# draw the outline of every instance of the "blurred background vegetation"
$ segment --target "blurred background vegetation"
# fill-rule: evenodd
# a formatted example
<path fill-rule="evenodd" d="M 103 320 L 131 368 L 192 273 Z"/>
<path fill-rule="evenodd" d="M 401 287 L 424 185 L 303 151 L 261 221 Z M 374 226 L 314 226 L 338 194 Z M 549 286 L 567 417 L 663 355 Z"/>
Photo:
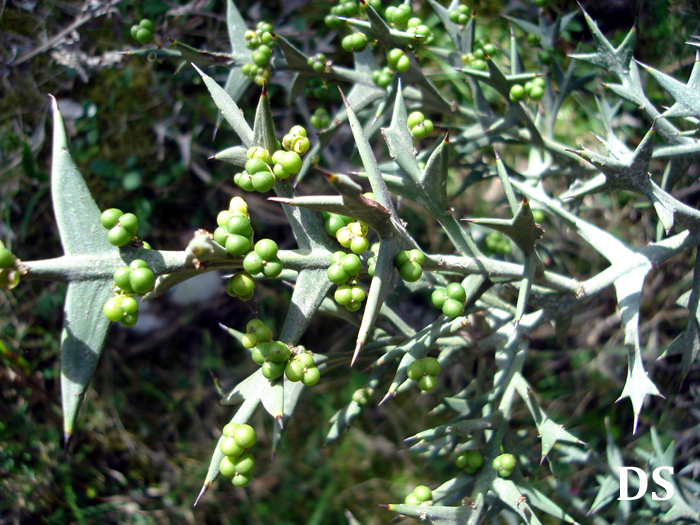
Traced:
<path fill-rule="evenodd" d="M 64 284 L 52 282 L 25 282 L 11 292 L 0 291 L 0 523 L 34 523 L 345 523 L 347 509 L 363 524 L 385 523 L 392 515 L 374 505 L 400 501 L 418 482 L 434 487 L 456 471 L 444 458 L 429 463 L 407 452 L 403 439 L 442 420 L 429 412 L 435 399 L 414 391 L 367 410 L 341 440 L 324 448 L 327 421 L 364 382 L 360 367 L 347 371 L 355 331 L 330 318 L 318 319 L 300 342 L 315 352 L 337 354 L 340 365 L 305 393 L 274 461 L 270 461 L 271 421 L 260 413 L 253 421 L 259 436 L 257 477 L 246 490 L 217 482 L 193 509 L 215 442 L 233 410 L 219 405 L 211 373 L 228 389 L 256 368 L 219 324 L 240 328 L 255 314 L 279 330 L 291 291 L 282 283 L 265 284 L 250 305 L 227 297 L 222 280 L 209 275 L 189 288 L 145 304 L 135 329 L 113 328 L 83 408 L 70 455 L 62 456 L 58 356 Z M 89 2 L 20 0 L 1 3 L 0 22 L 0 237 L 21 259 L 34 260 L 62 255 L 50 201 L 50 117 L 47 93 L 57 97 L 68 126 L 72 152 L 100 208 L 118 207 L 138 214 L 144 238 L 156 249 L 182 250 L 196 228 L 214 229 L 216 215 L 239 190 L 231 181 L 232 169 L 207 157 L 231 144 L 232 133 L 225 127 L 215 133 L 217 110 L 192 67 L 126 56 L 119 51 L 141 48 L 129 35 L 130 26 L 146 16 L 155 22 L 158 42 L 180 41 L 211 51 L 228 52 L 224 1 Z M 632 408 L 614 403 L 623 386 L 626 356 L 612 294 L 575 318 L 566 352 L 547 328 L 535 332 L 526 377 L 536 386 L 550 415 L 602 454 L 605 417 L 624 450 L 648 446 L 648 433 L 630 436 Z M 675 439 L 679 464 L 700 466 L 700 392 L 696 368 L 684 385 L 677 384 L 676 361 L 653 361 L 683 327 L 674 301 L 690 285 L 692 260 L 673 259 L 645 288 L 644 334 L 650 372 L 668 400 L 653 399 L 642 413 L 642 425 L 658 424 L 666 444 Z M 613 40 L 619 41 L 637 17 L 639 34 L 635 57 L 684 80 L 695 57 L 684 41 L 699 32 L 700 7 L 692 0 L 651 0 L 636 7 L 633 2 L 583 2 Z M 272 22 L 277 32 L 295 40 L 303 51 L 333 53 L 340 42 L 324 24 L 325 4 L 295 0 L 282 3 L 240 2 L 238 6 L 251 27 L 261 19 Z M 594 221 L 626 239 L 654 239 L 656 227 L 633 200 L 623 195 L 601 195 L 587 203 Z M 552 229 L 542 246 L 546 262 L 569 276 L 583 275 L 603 266 L 602 260 Z M 532 19 L 537 11 L 529 2 L 484 0 L 469 3 L 478 10 L 480 32 L 494 42 L 504 42 L 509 31 L 501 13 Z M 294 248 L 282 210 L 257 195 L 247 195 L 256 234 L 277 240 L 282 248 Z M 291 80 L 282 73 L 273 78 L 270 94 L 279 130 L 306 122 L 314 107 L 301 100 L 287 108 L 285 86 Z M 461 216 L 486 216 L 501 197 L 485 181 L 471 188 L 452 203 Z M 569 102 L 569 118 L 562 130 L 571 145 L 591 141 L 595 125 L 584 110 L 592 97 Z M 403 202 L 400 212 L 421 245 L 437 251 L 446 247 L 417 206 Z M 437 317 L 423 297 L 407 299 L 397 292 L 394 306 L 410 318 Z M 562 56 L 589 45 L 583 22 L 578 18 L 556 50 Z M 352 170 L 352 140 L 336 140 L 328 152 L 341 168 Z M 628 142 L 635 144 L 648 128 L 631 106 L 623 123 Z M 458 368 L 442 374 L 453 392 L 464 386 L 469 370 Z M 252 85 L 238 103 L 252 117 L 260 89 Z M 312 175 L 304 181 L 304 193 L 325 191 L 325 184 Z M 570 12 L 577 4 L 569 0 L 550 2 L 552 12 Z M 649 82 L 649 95 L 655 102 L 665 100 L 661 88 Z M 697 207 L 698 188 L 691 186 L 683 197 Z M 457 189 L 468 174 L 455 169 L 453 185 Z M 336 109 L 340 99 L 331 91 L 325 107 Z M 225 68 L 209 70 L 222 83 Z M 522 440 L 536 442 L 532 432 Z"/>

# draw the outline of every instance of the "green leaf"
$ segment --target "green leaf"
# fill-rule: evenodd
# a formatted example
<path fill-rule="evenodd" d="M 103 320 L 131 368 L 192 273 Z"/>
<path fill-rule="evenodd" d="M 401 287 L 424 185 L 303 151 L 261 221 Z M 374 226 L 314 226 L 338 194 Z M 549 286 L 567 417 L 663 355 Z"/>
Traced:
<path fill-rule="evenodd" d="M 495 477 L 491 484 L 491 491 L 512 510 L 518 514 L 528 525 L 537 525 L 541 523 L 535 515 L 529 505 L 528 500 L 514 482 L 500 477 Z"/>
<path fill-rule="evenodd" d="M 392 504 L 383 506 L 391 511 L 401 515 L 408 516 L 433 525 L 464 525 L 473 513 L 472 509 L 467 504 L 459 507 L 421 506 L 415 506 L 403 504 Z"/>
<path fill-rule="evenodd" d="M 222 88 L 215 81 L 200 70 L 194 63 L 193 66 L 201 76 L 205 84 L 209 90 L 215 103 L 227 121 L 242 141 L 244 146 L 248 148 L 253 146 L 253 133 L 245 119 L 242 112 L 228 93 Z"/>

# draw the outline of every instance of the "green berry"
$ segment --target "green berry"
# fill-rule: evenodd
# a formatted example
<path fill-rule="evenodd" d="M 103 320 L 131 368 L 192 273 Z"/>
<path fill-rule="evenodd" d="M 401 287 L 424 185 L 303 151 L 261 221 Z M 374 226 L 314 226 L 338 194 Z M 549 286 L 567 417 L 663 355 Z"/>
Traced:
<path fill-rule="evenodd" d="M 125 314 L 120 320 L 120 322 L 123 326 L 128 327 L 133 327 L 136 323 L 138 319 L 138 314 Z"/>
<path fill-rule="evenodd" d="M 270 239 L 262 239 L 255 244 L 254 251 L 258 254 L 263 261 L 273 260 L 277 256 L 278 250 L 278 246 L 276 242 Z"/>
<path fill-rule="evenodd" d="M 240 445 L 234 438 L 236 431 L 234 431 L 234 435 L 230 437 L 226 437 L 221 441 L 219 446 L 220 450 L 225 456 L 232 457 L 236 457 L 240 455 L 247 448 Z"/>
<path fill-rule="evenodd" d="M 274 341 L 270 343 L 267 352 L 267 358 L 270 362 L 275 363 L 285 363 L 289 360 L 290 354 L 289 348 L 283 342 L 279 341 Z"/>
<path fill-rule="evenodd" d="M 320 377 L 320 372 L 318 368 L 314 366 L 308 368 L 301 378 L 301 382 L 306 386 L 313 386 L 319 381 Z"/>
<path fill-rule="evenodd" d="M 436 358 L 432 357 L 427 357 L 422 360 L 423 362 L 423 368 L 426 374 L 436 376 L 441 372 L 441 366 Z"/>
<path fill-rule="evenodd" d="M 116 269 L 113 275 L 113 279 L 115 284 L 125 293 L 133 293 L 130 280 L 131 270 L 129 267 L 124 266 Z"/>
<path fill-rule="evenodd" d="M 428 501 L 432 499 L 432 493 L 428 486 L 420 485 L 415 488 L 413 492 L 414 494 L 420 502 L 424 502 Z"/>
<path fill-rule="evenodd" d="M 434 390 L 437 386 L 438 382 L 436 377 L 431 375 L 425 375 L 417 381 L 418 387 L 423 391 L 430 391 Z"/>
<path fill-rule="evenodd" d="M 346 305 L 352 301 L 352 286 L 345 284 L 338 287 L 334 294 L 334 298 L 337 303 L 341 305 Z"/>
<path fill-rule="evenodd" d="M 266 361 L 262 365 L 262 375 L 268 380 L 272 381 L 282 376 L 284 372 L 285 367 L 285 363 L 277 363 Z"/>
<path fill-rule="evenodd" d="M 139 27 L 143 28 L 151 32 L 154 32 L 154 26 L 152 22 L 148 19 L 142 19 L 139 23 Z"/>
<path fill-rule="evenodd" d="M 244 487 L 251 483 L 252 477 L 253 476 L 236 473 L 232 478 L 232 482 L 235 486 L 240 487 Z"/>
<path fill-rule="evenodd" d="M 226 229 L 228 234 L 234 234 L 248 238 L 249 238 L 253 231 L 249 220 L 245 217 L 241 215 L 235 215 L 230 217 L 226 224 Z"/>
<path fill-rule="evenodd" d="M 221 474 L 226 477 L 231 478 L 235 475 L 236 471 L 234 464 L 229 457 L 230 456 L 226 456 L 220 461 L 219 469 Z"/>
<path fill-rule="evenodd" d="M 244 236 L 235 234 L 230 234 L 226 241 L 225 247 L 230 256 L 241 256 L 246 254 L 250 249 L 250 241 L 248 236 Z"/>
<path fill-rule="evenodd" d="M 495 55 L 496 51 L 497 51 L 496 47 L 492 44 L 488 43 L 483 46 L 483 50 L 486 55 L 491 56 Z"/>
<path fill-rule="evenodd" d="M 414 506 L 418 506 L 422 503 L 421 502 L 416 496 L 414 493 L 411 493 L 406 496 L 405 500 L 405 504 Z"/>
<path fill-rule="evenodd" d="M 247 475 L 251 474 L 255 466 L 255 461 L 253 456 L 249 452 L 245 452 L 236 458 L 233 463 L 235 473 L 243 475 Z"/>
<path fill-rule="evenodd" d="M 360 254 L 365 252 L 369 246 L 369 242 L 366 237 L 359 237 L 355 236 L 351 241 L 349 246 L 351 250 L 354 254 Z"/>
<path fill-rule="evenodd" d="M 245 257 L 243 261 L 243 268 L 248 272 L 253 275 L 260 273 L 263 271 L 265 265 L 261 257 L 254 251 L 248 253 Z"/>
<path fill-rule="evenodd" d="M 122 211 L 116 208 L 112 208 L 104 211 L 101 216 L 100 220 L 103 227 L 110 229 L 114 228 L 117 224 L 120 218 L 124 215 Z"/>
<path fill-rule="evenodd" d="M 544 96 L 545 92 L 543 88 L 538 86 L 533 86 L 529 94 L 530 99 L 537 101 L 541 99 Z"/>
<path fill-rule="evenodd" d="M 464 312 L 464 303 L 447 297 L 444 301 L 442 308 L 443 313 L 449 318 L 454 319 L 459 316 Z"/>
<path fill-rule="evenodd" d="M 346 283 L 350 279 L 350 275 L 345 271 L 341 264 L 336 263 L 330 266 L 327 271 L 327 276 L 331 282 L 338 285 L 342 285 Z"/>
<path fill-rule="evenodd" d="M 407 370 L 407 374 L 410 379 L 417 381 L 424 376 L 425 372 L 422 360 L 418 360 L 413 362 L 408 366 Z"/>
<path fill-rule="evenodd" d="M 398 271 L 399 274 L 404 281 L 410 282 L 414 282 L 419 280 L 422 275 L 422 267 L 418 263 L 412 262 L 408 262 L 399 268 Z"/>
<path fill-rule="evenodd" d="M 361 262 L 358 256 L 354 254 L 346 254 L 343 258 L 341 264 L 344 271 L 350 276 L 355 276 L 359 274 L 361 269 Z"/>
<path fill-rule="evenodd" d="M 255 173 L 256 174 L 252 175 L 251 180 L 253 187 L 256 191 L 260 193 L 264 193 L 270 190 L 274 187 L 276 180 L 274 174 L 266 170 Z"/>
<path fill-rule="evenodd" d="M 108 231 L 108 242 L 113 245 L 119 247 L 124 246 L 130 242 L 134 234 L 129 231 L 118 225 Z"/>
<path fill-rule="evenodd" d="M 120 320 L 123 316 L 123 311 L 121 307 L 121 297 L 113 297 L 106 302 L 103 308 L 103 312 L 106 318 L 110 321 L 115 322 Z"/>
<path fill-rule="evenodd" d="M 509 98 L 512 102 L 517 102 L 525 97 L 525 90 L 522 86 L 518 84 L 514 84 L 510 89 Z"/>
<path fill-rule="evenodd" d="M 250 425 L 244 424 L 241 425 L 234 431 L 233 438 L 237 444 L 245 449 L 247 449 L 254 445 L 256 441 L 257 437 L 254 429 Z"/>
<path fill-rule="evenodd" d="M 270 278 L 275 278 L 279 276 L 282 272 L 284 268 L 279 258 L 275 257 L 273 260 L 267 261 L 263 269 L 263 276 Z"/>
<path fill-rule="evenodd" d="M 247 296 L 254 292 L 255 282 L 252 276 L 247 272 L 238 272 L 231 277 L 227 283 L 226 290 L 229 295 L 233 297 L 240 297 Z"/>
<path fill-rule="evenodd" d="M 154 288 L 155 280 L 155 275 L 149 268 L 137 268 L 131 271 L 130 278 L 131 287 L 135 293 L 140 295 L 149 292 Z"/>
<path fill-rule="evenodd" d="M 451 299 L 458 300 L 463 306 L 466 300 L 466 291 L 463 286 L 459 283 L 450 283 L 446 289 L 446 296 Z"/>
<path fill-rule="evenodd" d="M 431 295 L 431 304 L 435 307 L 441 309 L 443 308 L 444 303 L 446 299 L 446 292 L 445 288 L 436 288 Z"/>
<path fill-rule="evenodd" d="M 224 426 L 223 431 L 223 435 L 227 437 L 232 437 L 233 433 L 237 427 L 241 425 L 240 424 L 235 422 L 231 422 Z"/>
<path fill-rule="evenodd" d="M 410 129 L 416 126 L 421 123 L 425 120 L 425 115 L 421 112 L 412 112 L 407 119 L 407 124 Z"/>
<path fill-rule="evenodd" d="M 288 380 L 294 382 L 298 382 L 302 380 L 305 370 L 304 365 L 296 360 L 292 360 L 286 365 L 285 370 L 285 374 Z"/>
<path fill-rule="evenodd" d="M 408 57 L 404 55 L 397 62 L 395 67 L 397 71 L 402 73 L 408 71 L 410 68 L 410 61 Z"/>
<path fill-rule="evenodd" d="M 138 42 L 142 44 L 147 44 L 151 41 L 153 37 L 153 33 L 147 29 L 141 27 L 136 31 L 136 35 L 135 37 Z"/>
<path fill-rule="evenodd" d="M 293 174 L 297 174 L 301 170 L 302 166 L 302 161 L 300 156 L 297 152 L 293 151 L 286 151 L 282 156 L 279 163 L 287 173 Z"/>

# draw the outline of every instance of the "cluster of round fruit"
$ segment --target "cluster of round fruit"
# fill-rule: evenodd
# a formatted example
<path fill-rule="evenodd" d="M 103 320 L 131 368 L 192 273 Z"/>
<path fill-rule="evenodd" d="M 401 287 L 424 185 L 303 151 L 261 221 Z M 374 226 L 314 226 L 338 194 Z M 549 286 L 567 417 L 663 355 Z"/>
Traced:
<path fill-rule="evenodd" d="M 241 69 L 242 73 L 247 76 L 258 85 L 262 85 L 269 81 L 270 71 L 268 66 L 272 53 L 272 49 L 275 45 L 274 37 L 272 34 L 273 28 L 271 24 L 262 21 L 257 24 L 255 31 L 251 30 L 247 30 L 244 35 L 246 40 L 246 46 L 254 51 L 251 56 L 252 62 L 243 65 Z"/>
<path fill-rule="evenodd" d="M 423 505 L 429 505 L 432 498 L 432 492 L 429 487 L 422 485 L 418 485 L 411 493 L 406 496 L 405 500 L 405 504 L 410 505 L 416 506 Z"/>
<path fill-rule="evenodd" d="M 326 81 L 319 77 L 313 76 L 308 80 L 308 82 L 304 89 L 304 93 L 308 98 L 312 98 L 321 99 L 325 97 L 328 91 L 328 87 Z"/>
<path fill-rule="evenodd" d="M 512 454 L 501 454 L 493 460 L 492 467 L 498 472 L 499 476 L 504 477 L 509 477 L 512 471 L 515 466 L 516 460 Z"/>
<path fill-rule="evenodd" d="M 406 29 L 409 21 L 412 17 L 412 7 L 408 4 L 402 4 L 398 6 L 390 6 L 385 9 L 385 17 L 389 24 L 397 29 L 402 30 Z"/>
<path fill-rule="evenodd" d="M 379 251 L 380 243 L 376 242 L 370 247 L 370 251 L 376 255 L 369 257 L 367 261 L 368 265 L 368 273 L 372 278 L 374 275 L 378 258 L 377 255 Z"/>
<path fill-rule="evenodd" d="M 399 251 L 395 257 L 394 262 L 399 274 L 404 281 L 413 282 L 419 280 L 422 275 L 422 265 L 425 259 L 424 253 L 417 249 L 410 250 Z"/>
<path fill-rule="evenodd" d="M 366 48 L 368 41 L 367 36 L 363 33 L 358 31 L 344 37 L 341 42 L 341 46 L 345 51 L 352 52 L 362 52 Z"/>
<path fill-rule="evenodd" d="M 19 283 L 21 275 L 18 266 L 18 260 L 9 249 L 7 249 L 2 241 L 0 241 L 0 287 L 6 287 L 9 289 L 15 288 Z"/>
<path fill-rule="evenodd" d="M 246 153 L 247 160 L 245 166 L 245 171 L 234 175 L 234 183 L 246 191 L 256 191 L 262 193 L 269 191 L 273 188 L 277 179 L 286 179 L 299 172 L 302 166 L 301 155 L 308 150 L 309 144 L 305 129 L 297 125 L 291 129 L 300 128 L 303 132 L 303 136 L 295 134 L 294 139 L 281 143 L 285 150 L 279 149 L 272 156 L 267 149 L 260 147 L 250 147 Z M 285 139 L 290 136 L 285 134 Z"/>
<path fill-rule="evenodd" d="M 131 213 L 123 213 L 120 209 L 113 208 L 103 211 L 100 219 L 102 226 L 109 230 L 108 235 L 108 239 L 109 243 L 115 246 L 120 247 L 124 246 L 134 239 L 139 226 L 137 217 Z"/>
<path fill-rule="evenodd" d="M 272 331 L 259 319 L 253 319 L 246 325 L 246 332 L 242 339 L 243 346 L 251 350 L 251 356 L 254 362 L 261 366 L 262 375 L 269 380 L 276 380 L 284 374 L 289 381 L 296 382 L 300 381 L 306 386 L 312 386 L 317 383 L 320 378 L 320 372 L 316 366 L 310 353 L 302 346 L 295 347 L 292 352 L 284 342 L 272 340 Z"/>
<path fill-rule="evenodd" d="M 451 283 L 445 288 L 439 287 L 434 290 L 431 295 L 431 302 L 436 308 L 441 309 L 446 316 L 453 319 L 463 314 L 466 301 L 466 292 L 463 286 L 459 283 Z"/>
<path fill-rule="evenodd" d="M 489 255 L 496 254 L 509 255 L 512 251 L 512 247 L 510 239 L 506 236 L 498 232 L 491 232 L 485 239 L 485 252 Z"/>
<path fill-rule="evenodd" d="M 138 24 L 132 26 L 130 30 L 131 36 L 135 39 L 142 44 L 147 44 L 151 42 L 153 38 L 154 30 L 154 25 L 150 20 L 146 19 L 142 19 Z"/>
<path fill-rule="evenodd" d="M 368 404 L 371 400 L 372 394 L 372 389 L 362 388 L 364 389 L 359 389 L 354 392 L 352 396 L 352 400 L 359 405 L 364 406 Z"/>
<path fill-rule="evenodd" d="M 410 61 L 408 57 L 402 49 L 396 48 L 391 48 L 386 54 L 388 66 L 391 71 L 397 71 L 403 73 L 409 70 L 410 66 Z"/>
<path fill-rule="evenodd" d="M 387 67 L 383 67 L 382 69 L 377 69 L 372 72 L 372 80 L 379 88 L 385 89 L 392 83 L 393 73 L 391 69 Z"/>
<path fill-rule="evenodd" d="M 414 361 L 407 367 L 407 374 L 409 378 L 417 382 L 419 388 L 423 391 L 433 391 L 437 386 L 437 376 L 441 370 L 441 366 L 437 359 L 432 357 L 426 357 L 426 358 Z"/>
<path fill-rule="evenodd" d="M 496 47 L 490 43 L 485 43 L 479 40 L 475 42 L 476 51 L 466 54 L 461 57 L 463 63 L 470 66 L 471 68 L 484 71 L 488 70 L 488 65 L 485 59 L 487 57 L 494 57 L 497 51 Z"/>
<path fill-rule="evenodd" d="M 540 77 L 536 77 L 531 81 L 526 82 L 524 86 L 519 84 L 515 84 L 510 88 L 509 98 L 512 102 L 516 102 L 527 97 L 535 101 L 539 100 L 543 97 L 545 92 L 544 89 L 546 84 L 544 78 Z"/>
<path fill-rule="evenodd" d="M 248 450 L 255 444 L 257 437 L 254 429 L 250 425 L 231 422 L 223 427 L 224 438 L 219 445 L 220 451 L 226 456 L 220 461 L 219 469 L 222 475 L 232 479 L 232 483 L 236 486 L 243 487 L 249 484 L 252 478 L 252 473 L 255 466 L 255 460 Z"/>
<path fill-rule="evenodd" d="M 130 265 L 117 268 L 113 275 L 115 291 L 118 295 L 108 300 L 103 307 L 104 316 L 111 322 L 121 322 L 122 326 L 131 327 L 136 324 L 138 317 L 138 303 L 133 296 L 142 296 L 151 291 L 155 283 L 155 275 L 144 260 L 137 259 L 132 261 Z"/>
<path fill-rule="evenodd" d="M 218 226 L 214 232 L 214 240 L 220 245 L 225 247 L 229 255 L 234 256 L 243 256 L 251 250 L 254 240 L 254 234 L 250 219 L 247 203 L 240 197 L 234 197 L 230 202 L 229 209 L 221 211 L 217 216 L 217 222 Z"/>
<path fill-rule="evenodd" d="M 337 28 L 342 26 L 344 22 L 338 18 L 341 17 L 347 18 L 355 16 L 359 11 L 358 4 L 353 1 L 349 0 L 332 7 L 330 10 L 330 14 L 325 17 L 325 24 L 330 28 Z"/>
<path fill-rule="evenodd" d="M 270 239 L 262 239 L 256 243 L 253 250 L 247 253 L 243 261 L 243 266 L 246 272 L 250 273 L 251 275 L 262 274 L 266 277 L 271 278 L 279 277 L 283 269 L 282 263 L 278 256 L 278 246 L 276 242 Z"/>
<path fill-rule="evenodd" d="M 326 62 L 327 60 L 325 54 L 319 53 L 312 57 L 308 58 L 307 65 L 313 69 L 317 73 L 323 73 L 326 68 Z"/>
<path fill-rule="evenodd" d="M 434 127 L 433 122 L 425 117 L 422 112 L 412 112 L 407 119 L 407 125 L 414 139 L 419 140 L 426 137 L 433 131 Z"/>
<path fill-rule="evenodd" d="M 458 455 L 455 460 L 455 463 L 458 468 L 464 469 L 465 472 L 471 474 L 475 473 L 483 464 L 483 457 L 479 451 L 473 450 L 468 450 Z"/>
<path fill-rule="evenodd" d="M 361 306 L 362 301 L 366 298 L 366 291 L 359 285 L 357 280 L 361 269 L 361 263 L 359 258 L 355 253 L 348 254 L 339 250 L 333 254 L 331 258 L 331 265 L 326 272 L 330 281 L 339 286 L 334 293 L 334 298 L 337 303 L 344 306 L 350 311 L 357 311 Z"/>
<path fill-rule="evenodd" d="M 245 301 L 252 299 L 255 289 L 255 280 L 250 273 L 244 271 L 233 274 L 227 283 L 226 288 L 227 295 Z"/>
<path fill-rule="evenodd" d="M 429 27 L 423 23 L 421 19 L 417 17 L 414 17 L 408 20 L 406 33 L 412 34 L 423 37 L 423 38 L 417 41 L 416 44 L 427 44 L 431 43 L 435 39 Z"/>
<path fill-rule="evenodd" d="M 354 254 L 360 254 L 366 251 L 369 246 L 369 242 L 367 238 L 368 231 L 368 227 L 363 221 L 354 221 L 340 228 L 336 234 L 336 238 L 343 248 L 349 248 Z"/>
<path fill-rule="evenodd" d="M 470 15 L 470 11 L 467 5 L 459 4 L 456 9 L 449 11 L 448 15 L 449 19 L 453 22 L 461 25 L 465 25 L 469 21 Z"/>
<path fill-rule="evenodd" d="M 314 112 L 310 118 L 311 124 L 318 129 L 323 129 L 327 127 L 330 123 L 330 117 L 326 109 L 322 107 L 318 107 Z"/>

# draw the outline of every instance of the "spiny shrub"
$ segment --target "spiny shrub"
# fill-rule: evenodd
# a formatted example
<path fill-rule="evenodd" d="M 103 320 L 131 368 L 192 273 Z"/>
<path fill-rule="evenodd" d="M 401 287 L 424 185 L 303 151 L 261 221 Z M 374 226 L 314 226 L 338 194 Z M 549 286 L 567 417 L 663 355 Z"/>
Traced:
<path fill-rule="evenodd" d="M 414 452 L 426 458 L 449 457 L 461 470 L 432 490 L 421 484 L 400 504 L 384 505 L 393 512 L 440 524 L 478 523 L 506 511 L 533 525 L 546 513 L 570 523 L 604 511 L 614 516 L 622 454 L 610 433 L 606 455 L 591 449 L 545 412 L 525 371 L 530 358 L 528 334 L 551 322 L 562 345 L 574 315 L 589 307 L 607 290 L 615 292 L 628 356 L 627 380 L 618 393 L 631 401 L 632 433 L 638 432 L 644 402 L 662 395 L 645 370 L 639 325 L 644 282 L 663 263 L 700 245 L 700 212 L 676 199 L 672 192 L 691 182 L 687 169 L 700 158 L 699 130 L 700 114 L 700 62 L 696 62 L 687 84 L 633 59 L 635 29 L 615 48 L 583 12 L 596 49 L 562 58 L 554 51 L 560 35 L 578 13 L 540 18 L 538 23 L 511 17 L 512 24 L 527 33 L 526 42 L 547 52 L 521 57 L 522 39 L 513 30 L 504 43 L 477 39 L 477 18 L 455 0 L 447 7 L 431 0 L 417 14 L 408 3 L 395 6 L 349 1 L 332 8 L 324 23 L 338 31 L 338 56 L 302 51 L 265 22 L 249 30 L 233 2 L 227 2 L 232 63 L 226 88 L 193 65 L 240 142 L 214 156 L 237 167 L 234 180 L 244 191 L 274 192 L 287 217 L 298 248 L 284 251 L 268 239 L 254 240 L 247 204 L 239 196 L 218 216 L 216 232 L 198 230 L 184 252 L 148 250 L 137 236 L 138 219 L 113 208 L 101 214 L 69 154 L 62 118 L 54 102 L 53 205 L 66 256 L 48 261 L 22 261 L 0 246 L 2 285 L 14 287 L 19 279 L 60 279 L 68 282 L 61 352 L 61 377 L 66 448 L 111 322 L 136 323 L 137 296 L 150 301 L 189 277 L 216 270 L 233 271 L 226 291 L 245 301 L 255 294 L 255 279 L 282 278 L 295 284 L 289 312 L 277 340 L 260 321 L 230 331 L 261 368 L 228 392 L 221 392 L 225 404 L 240 403 L 214 449 L 202 494 L 222 472 L 240 487 L 251 482 L 255 460 L 247 450 L 256 440 L 247 423 L 260 405 L 273 418 L 275 448 L 305 388 L 318 382 L 327 363 L 322 345 L 308 350 L 297 344 L 318 311 L 353 320 L 359 327 L 350 367 L 359 356 L 369 359 L 367 382 L 333 419 L 326 442 L 335 441 L 379 391 L 379 402 L 420 387 L 444 422 L 408 438 Z M 649 221 L 658 221 L 658 238 L 627 241 L 585 219 L 586 196 L 622 190 L 638 195 L 652 205 L 640 211 Z M 569 275 L 540 250 L 548 235 L 538 222 L 545 220 L 548 229 L 574 234 L 610 262 L 608 268 L 589 275 Z M 461 218 L 452 209 L 456 170 L 470 174 L 462 186 L 497 177 L 505 195 L 508 217 Z M 307 93 L 317 134 L 308 134 L 302 124 L 278 135 L 266 87 L 280 69 L 294 73 L 291 98 Z M 585 99 L 603 78 L 594 110 L 605 154 L 577 144 L 577 137 L 557 135 L 557 126 L 573 92 Z M 634 513 L 648 521 L 698 520 L 697 486 L 681 475 L 667 500 L 646 499 L 634 505 Z M 689 308 L 687 327 L 662 357 L 680 354 L 680 377 L 687 378 L 698 357 L 700 278 L 696 275 L 679 301 Z M 362 167 L 358 178 L 314 167 L 325 163 L 324 152 L 343 126 L 349 126 Z M 444 253 L 433 253 L 414 239 L 415 224 L 406 224 L 399 213 L 398 199 L 419 205 L 450 243 Z M 639 108 L 650 129 L 635 148 L 618 139 L 620 100 Z M 395 291 L 436 308 L 432 320 L 414 330 L 387 301 Z M 673 465 L 673 449 L 663 449 L 651 419 L 640 425 L 651 434 L 652 452 L 640 452 L 648 469 Z M 253 123 L 247 122 L 233 97 L 252 82 L 263 87 Z M 646 96 L 641 78 L 659 83 L 675 101 L 663 112 Z M 304 178 L 323 176 L 330 186 L 328 195 L 305 195 Z M 341 87 L 342 106 L 334 109 L 316 100 Z M 447 379 L 464 365 L 471 380 L 463 390 Z M 437 64 L 451 73 L 439 87 L 426 72 Z M 132 32 L 143 44 L 151 40 L 154 26 L 143 23 Z M 534 452 L 519 436 L 537 433 L 541 446 Z M 487 238 L 488 256 L 478 247 L 483 228 L 499 232 Z M 386 144 L 390 158 L 376 159 L 374 145 Z M 652 163 L 665 166 L 660 181 L 649 175 Z M 550 475 L 584 468 L 590 473 L 571 477 Z M 525 407 L 531 420 L 514 417 L 516 405 Z M 629 501 L 616 514 L 630 516 Z"/>

